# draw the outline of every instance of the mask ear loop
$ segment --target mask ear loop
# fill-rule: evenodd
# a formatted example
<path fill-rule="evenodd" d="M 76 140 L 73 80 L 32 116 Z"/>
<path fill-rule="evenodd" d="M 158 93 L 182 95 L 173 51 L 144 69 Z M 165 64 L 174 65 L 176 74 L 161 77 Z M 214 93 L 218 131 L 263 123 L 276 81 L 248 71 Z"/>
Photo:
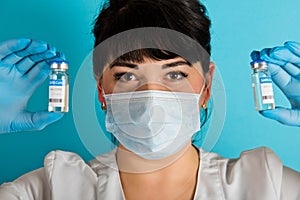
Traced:
<path fill-rule="evenodd" d="M 203 127 L 207 121 L 208 117 L 208 109 L 207 104 L 204 99 L 204 103 L 201 105 L 201 109 L 205 110 L 204 111 L 204 117 L 203 121 L 201 118 L 201 127 Z M 201 97 L 201 96 L 203 92 L 206 87 L 206 81 L 205 81 L 206 79 L 203 80 L 203 84 L 200 94 L 200 99 Z"/>

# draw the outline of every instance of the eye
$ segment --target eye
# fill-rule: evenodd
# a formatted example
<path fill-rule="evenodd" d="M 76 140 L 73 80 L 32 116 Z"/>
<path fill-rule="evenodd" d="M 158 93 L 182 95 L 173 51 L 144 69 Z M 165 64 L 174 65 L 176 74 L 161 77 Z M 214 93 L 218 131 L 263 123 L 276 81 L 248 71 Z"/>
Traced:
<path fill-rule="evenodd" d="M 166 78 L 170 80 L 180 80 L 187 77 L 189 75 L 183 72 L 177 71 L 173 71 L 168 73 L 167 72 Z"/>
<path fill-rule="evenodd" d="M 123 82 L 136 81 L 137 79 L 137 78 L 133 73 L 129 72 L 125 73 L 126 72 L 122 73 L 117 73 L 114 75 L 115 79 L 115 80 Z"/>

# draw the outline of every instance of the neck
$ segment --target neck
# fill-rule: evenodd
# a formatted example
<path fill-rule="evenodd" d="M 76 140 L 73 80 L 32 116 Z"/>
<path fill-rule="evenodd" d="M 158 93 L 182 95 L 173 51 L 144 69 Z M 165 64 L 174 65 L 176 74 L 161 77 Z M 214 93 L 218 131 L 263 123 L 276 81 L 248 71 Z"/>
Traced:
<path fill-rule="evenodd" d="M 198 152 L 194 146 L 189 142 L 186 146 L 179 151 L 172 155 L 158 160 L 148 160 L 141 157 L 128 150 L 120 144 L 118 148 L 116 156 L 117 158 L 117 162 L 119 171 L 131 173 L 146 173 L 162 171 L 175 168 L 183 163 L 188 163 L 192 161 L 199 160 Z"/>
<path fill-rule="evenodd" d="M 117 159 L 121 181 L 126 197 L 130 192 L 132 187 L 136 192 L 135 188 L 140 188 L 139 190 L 147 193 L 146 188 L 152 188 L 151 193 L 154 194 L 157 188 L 158 194 L 156 195 L 162 195 L 161 192 L 166 194 L 162 196 L 167 197 L 171 193 L 178 196 L 183 195 L 187 195 L 186 193 L 193 195 L 196 186 L 199 163 L 199 156 L 197 150 L 190 142 L 186 147 L 174 155 L 164 159 L 158 160 L 146 160 L 130 152 L 119 149 L 117 153 Z M 122 154 L 128 155 L 123 158 Z"/>

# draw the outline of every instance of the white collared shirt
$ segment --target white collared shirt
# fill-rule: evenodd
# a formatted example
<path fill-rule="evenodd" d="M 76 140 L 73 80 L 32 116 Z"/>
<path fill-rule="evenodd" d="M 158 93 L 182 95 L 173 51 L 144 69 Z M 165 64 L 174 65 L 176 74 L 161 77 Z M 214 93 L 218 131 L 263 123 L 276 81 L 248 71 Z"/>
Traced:
<path fill-rule="evenodd" d="M 196 191 L 194 195 L 194 200 L 282 200 L 293 200 L 300 199 L 300 174 L 288 168 L 284 167 L 274 152 L 267 148 L 263 147 L 252 150 L 243 152 L 238 159 L 229 159 L 223 158 L 216 154 L 200 149 L 200 165 L 198 170 L 198 174 Z M 116 161 L 116 149 L 111 152 L 100 156 L 86 164 L 81 157 L 74 153 L 59 151 L 52 151 L 45 157 L 44 167 L 24 175 L 13 182 L 1 185 L 0 190 L 0 199 L 7 200 L 21 199 L 24 200 L 34 200 L 38 199 L 45 200 L 115 200 L 124 199 L 123 193 Z"/>

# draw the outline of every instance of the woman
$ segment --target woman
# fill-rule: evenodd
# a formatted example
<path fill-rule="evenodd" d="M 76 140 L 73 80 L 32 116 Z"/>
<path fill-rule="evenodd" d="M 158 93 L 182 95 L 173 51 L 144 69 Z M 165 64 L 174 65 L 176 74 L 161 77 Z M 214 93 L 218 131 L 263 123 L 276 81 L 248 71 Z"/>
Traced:
<path fill-rule="evenodd" d="M 106 126 L 119 143 L 118 148 L 107 154 L 101 155 L 87 165 L 77 154 L 59 151 L 51 152 L 46 156 L 44 167 L 23 176 L 11 183 L 3 184 L 0 189 L 0 199 L 144 199 L 299 199 L 300 191 L 297 186 L 300 182 L 300 174 L 285 167 L 273 152 L 265 147 L 242 153 L 240 159 L 225 159 L 213 153 L 206 152 L 194 146 L 191 138 L 200 128 L 199 110 L 205 108 L 211 92 L 211 85 L 215 64 L 209 60 L 210 48 L 210 22 L 205 13 L 205 7 L 196 0 L 180 0 L 166 1 L 144 0 L 113 1 L 106 5 L 97 18 L 94 29 L 95 40 L 94 61 L 94 69 L 99 91 L 99 99 L 106 111 Z M 282 77 L 276 77 L 279 62 L 292 62 L 299 59 L 300 43 L 288 43 L 282 47 L 258 53 L 260 57 L 272 63 L 275 81 Z M 121 35 L 115 40 L 104 51 L 101 45 L 117 34 Z M 296 99 L 293 103 L 296 112 L 300 105 Z M 175 38 L 169 38 L 168 30 L 175 34 Z M 286 60 L 280 56 L 285 53 Z M 27 69 L 30 75 L 33 69 Z M 281 116 L 277 114 L 271 116 Z"/>

